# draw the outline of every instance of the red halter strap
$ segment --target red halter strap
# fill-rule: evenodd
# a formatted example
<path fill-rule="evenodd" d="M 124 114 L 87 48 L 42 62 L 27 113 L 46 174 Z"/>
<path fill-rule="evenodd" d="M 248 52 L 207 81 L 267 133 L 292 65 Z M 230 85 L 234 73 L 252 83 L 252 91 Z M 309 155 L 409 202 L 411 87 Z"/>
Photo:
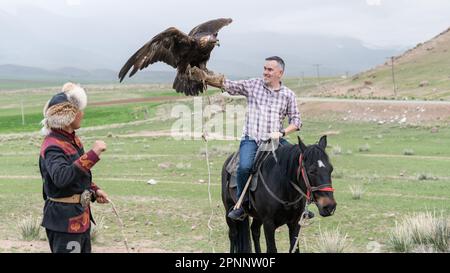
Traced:
<path fill-rule="evenodd" d="M 310 201 L 311 199 L 311 195 L 312 193 L 317 191 L 328 192 L 335 192 L 334 188 L 332 188 L 331 183 L 322 185 L 317 187 L 312 187 L 309 181 L 308 174 L 307 176 L 306 169 L 303 164 L 303 152 L 299 157 L 299 167 L 297 173 L 297 180 L 300 181 L 300 174 L 301 174 L 305 182 L 305 183 L 307 190 L 307 200 Z"/>

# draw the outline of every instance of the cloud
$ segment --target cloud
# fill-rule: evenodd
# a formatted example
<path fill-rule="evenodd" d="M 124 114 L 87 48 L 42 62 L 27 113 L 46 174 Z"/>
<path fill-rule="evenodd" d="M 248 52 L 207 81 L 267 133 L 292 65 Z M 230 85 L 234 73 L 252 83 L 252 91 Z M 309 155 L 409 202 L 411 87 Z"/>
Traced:
<path fill-rule="evenodd" d="M 370 46 L 383 48 L 396 47 L 407 47 L 431 38 L 450 26 L 450 1 L 432 0 L 428 1 L 412 0 L 393 0 L 389 1 L 373 0 L 327 2 L 311 3 L 289 9 L 283 9 L 276 13 L 268 21 L 265 17 L 258 18 L 253 22 L 252 27 L 274 32 L 319 34 L 333 36 L 344 36 L 357 39 Z"/>
<path fill-rule="evenodd" d="M 81 5 L 81 1 L 79 0 L 66 0 L 66 4 L 69 6 L 79 6 Z"/>
<path fill-rule="evenodd" d="M 73 0 L 0 0 L 1 37 L 8 37 L 0 46 L 10 51 L 18 50 L 17 45 L 33 45 L 33 49 L 22 50 L 20 55 L 27 59 L 40 57 L 36 50 L 44 51 L 51 47 L 57 49 L 74 60 L 82 59 L 71 55 L 77 52 L 84 52 L 86 56 L 98 56 L 93 65 L 103 66 L 110 60 L 117 60 L 111 66 L 115 67 L 156 34 L 173 25 L 186 33 L 195 26 L 204 21 L 220 17 L 232 17 L 233 23 L 219 33 L 224 46 L 217 54 L 227 49 L 226 45 L 236 44 L 240 50 L 256 52 L 277 50 L 277 43 L 298 43 L 312 46 L 324 40 L 319 37 L 338 38 L 336 44 L 340 44 L 339 38 L 345 37 L 355 40 L 370 48 L 377 48 L 399 50 L 414 46 L 433 37 L 450 26 L 450 0 L 348 0 L 344 1 L 326 0 L 233 0 L 221 1 L 199 0 L 182 1 L 176 0 L 153 1 L 139 0 L 97 0 L 93 1 Z M 268 39 L 252 46 L 250 37 L 255 34 Z M 281 37 L 275 44 L 266 42 Z M 2 11 L 8 15 L 15 14 L 18 16 L 2 16 Z M 312 41 L 302 41 L 306 37 Z M 269 43 L 274 48 L 267 48 Z M 36 45 L 42 45 L 41 50 Z M 80 61 L 80 65 L 87 65 Z M 100 63 L 99 59 L 106 61 Z"/>

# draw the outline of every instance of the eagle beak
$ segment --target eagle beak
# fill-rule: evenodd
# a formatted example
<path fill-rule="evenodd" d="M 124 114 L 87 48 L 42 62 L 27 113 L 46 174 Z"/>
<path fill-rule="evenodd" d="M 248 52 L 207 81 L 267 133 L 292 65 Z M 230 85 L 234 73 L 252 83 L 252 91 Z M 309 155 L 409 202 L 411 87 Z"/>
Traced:
<path fill-rule="evenodd" d="M 216 41 L 215 45 L 219 47 L 220 47 L 220 43 L 219 40 L 216 40 Z"/>

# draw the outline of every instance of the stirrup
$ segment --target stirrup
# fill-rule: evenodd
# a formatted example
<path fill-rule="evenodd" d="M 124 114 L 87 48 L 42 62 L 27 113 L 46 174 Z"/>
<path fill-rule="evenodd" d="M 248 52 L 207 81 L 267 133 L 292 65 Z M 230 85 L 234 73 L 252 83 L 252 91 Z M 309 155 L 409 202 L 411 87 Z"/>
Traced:
<path fill-rule="evenodd" d="M 247 216 L 246 212 L 245 211 L 242 207 L 239 208 L 235 210 L 233 209 L 228 213 L 227 217 L 228 217 L 233 220 L 238 221 L 243 221 Z M 235 215 L 239 209 L 240 210 L 243 212 L 239 215 Z"/>

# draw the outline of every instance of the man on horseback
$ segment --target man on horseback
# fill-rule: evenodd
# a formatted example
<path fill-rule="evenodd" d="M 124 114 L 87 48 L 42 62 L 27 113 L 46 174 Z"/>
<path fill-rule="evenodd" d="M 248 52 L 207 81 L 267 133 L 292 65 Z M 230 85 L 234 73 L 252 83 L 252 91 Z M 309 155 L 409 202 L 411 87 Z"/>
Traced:
<path fill-rule="evenodd" d="M 198 71 L 193 71 L 193 76 L 206 82 L 208 84 L 220 88 L 231 95 L 242 95 L 246 97 L 248 106 L 240 145 L 239 166 L 237 172 L 237 198 L 239 198 L 251 173 L 253 164 L 258 147 L 264 140 L 271 139 L 276 143 L 284 144 L 288 142 L 283 138 L 288 134 L 299 130 L 302 124 L 297 104 L 295 93 L 291 90 L 282 84 L 281 79 L 284 73 L 285 67 L 284 61 L 279 56 L 273 56 L 265 59 L 263 78 L 255 78 L 247 80 L 233 81 L 225 79 L 223 75 L 218 75 L 202 73 Z M 234 220 L 243 220 L 246 215 L 242 206 L 229 212 L 228 217 Z M 286 128 L 283 128 L 283 121 L 287 115 L 290 123 Z"/>

